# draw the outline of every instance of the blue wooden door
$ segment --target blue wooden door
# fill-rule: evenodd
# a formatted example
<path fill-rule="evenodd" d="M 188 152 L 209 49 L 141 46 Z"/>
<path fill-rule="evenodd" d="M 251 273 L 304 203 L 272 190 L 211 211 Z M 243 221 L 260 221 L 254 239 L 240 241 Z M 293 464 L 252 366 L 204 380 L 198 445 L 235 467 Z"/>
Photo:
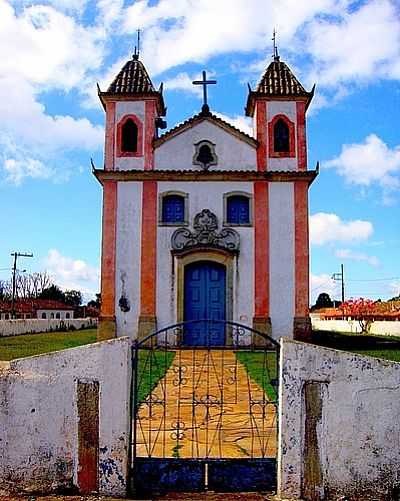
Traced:
<path fill-rule="evenodd" d="M 213 262 L 206 261 L 194 263 L 185 267 L 184 306 L 184 321 L 205 319 L 214 320 L 226 320 L 226 270 L 224 266 Z M 183 343 L 189 346 L 223 346 L 225 343 L 225 327 L 223 323 L 205 323 L 199 322 L 190 324 L 185 327 Z"/>

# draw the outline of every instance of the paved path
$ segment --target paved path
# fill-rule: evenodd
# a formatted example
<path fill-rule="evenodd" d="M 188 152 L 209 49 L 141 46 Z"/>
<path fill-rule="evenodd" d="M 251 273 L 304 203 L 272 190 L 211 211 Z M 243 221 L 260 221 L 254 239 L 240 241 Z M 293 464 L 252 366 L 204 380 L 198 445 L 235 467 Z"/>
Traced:
<path fill-rule="evenodd" d="M 178 350 L 172 365 L 152 393 L 147 403 L 140 405 L 137 429 L 137 455 L 143 457 L 217 458 L 276 457 L 276 415 L 275 406 L 268 402 L 266 395 L 258 385 L 249 377 L 245 368 L 237 359 L 233 351 L 219 350 Z"/>

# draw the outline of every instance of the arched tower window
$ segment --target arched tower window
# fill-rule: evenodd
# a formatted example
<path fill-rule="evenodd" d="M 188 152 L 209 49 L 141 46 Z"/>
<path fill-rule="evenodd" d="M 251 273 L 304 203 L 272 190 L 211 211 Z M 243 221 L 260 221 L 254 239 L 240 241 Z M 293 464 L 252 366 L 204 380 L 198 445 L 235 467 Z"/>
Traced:
<path fill-rule="evenodd" d="M 134 121 L 130 118 L 125 121 L 122 127 L 121 142 L 121 151 L 127 153 L 133 153 L 137 152 L 138 140 L 138 128 Z"/>
<path fill-rule="evenodd" d="M 295 148 L 295 126 L 286 115 L 282 114 L 274 116 L 272 120 L 268 125 L 269 147 L 269 157 L 296 157 Z"/>
<path fill-rule="evenodd" d="M 139 157 L 143 156 L 143 126 L 141 120 L 135 115 L 131 114 L 129 115 L 125 115 L 119 122 L 117 126 L 117 156 L 122 157 Z"/>
<path fill-rule="evenodd" d="M 274 126 L 274 152 L 284 152 L 288 153 L 290 150 L 290 145 L 289 128 L 286 122 L 282 119 L 278 119 Z"/>

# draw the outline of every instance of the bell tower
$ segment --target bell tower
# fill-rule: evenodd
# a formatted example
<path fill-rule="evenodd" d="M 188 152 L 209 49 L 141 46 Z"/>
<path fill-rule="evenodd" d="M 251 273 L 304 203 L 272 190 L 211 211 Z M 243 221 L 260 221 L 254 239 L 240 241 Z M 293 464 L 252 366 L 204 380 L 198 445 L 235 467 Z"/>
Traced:
<path fill-rule="evenodd" d="M 309 280 L 308 183 L 302 173 L 306 175 L 307 167 L 306 121 L 306 112 L 314 93 L 314 87 L 310 92 L 306 91 L 287 65 L 280 59 L 275 45 L 273 60 L 266 69 L 254 92 L 250 87 L 245 111 L 247 116 L 252 116 L 257 143 L 257 171 L 265 173 L 267 182 L 259 181 L 254 182 L 254 205 L 256 214 L 255 227 L 255 305 L 253 324 L 254 328 L 284 333 L 292 331 L 295 339 L 307 339 L 312 331 L 309 316 Z M 286 262 L 290 265 L 283 270 L 281 262 Z M 291 322 L 290 326 L 282 320 L 285 316 Z M 280 182 L 269 180 L 273 174 Z"/>
<path fill-rule="evenodd" d="M 139 56 L 136 52 L 132 58 L 123 67 L 105 92 L 98 89 L 98 94 L 106 114 L 104 167 L 104 171 L 124 171 L 141 170 L 145 171 L 154 169 L 154 149 L 153 142 L 157 135 L 158 128 L 165 128 L 166 124 L 162 118 L 166 112 L 162 92 L 162 86 L 156 91 L 143 63 L 139 60 Z M 116 301 L 124 302 L 124 291 L 118 289 L 116 282 L 116 269 L 117 253 L 116 249 L 117 233 L 117 217 L 118 183 L 114 178 L 103 180 L 103 214 L 102 237 L 101 292 L 102 300 L 98 334 L 99 339 L 107 339 L 116 336 L 116 319 L 115 315 Z M 148 187 L 144 186 L 143 194 Z"/>

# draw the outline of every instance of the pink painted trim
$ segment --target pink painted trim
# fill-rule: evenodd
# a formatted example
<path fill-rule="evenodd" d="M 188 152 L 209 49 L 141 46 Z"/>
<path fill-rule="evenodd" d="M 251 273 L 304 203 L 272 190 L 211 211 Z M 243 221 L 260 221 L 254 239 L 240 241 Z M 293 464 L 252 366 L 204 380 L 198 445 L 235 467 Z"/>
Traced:
<path fill-rule="evenodd" d="M 124 116 L 119 122 L 117 126 L 117 157 L 143 157 L 143 124 L 137 116 L 133 114 L 129 114 Z M 122 129 L 124 125 L 128 119 L 133 120 L 137 127 L 138 132 L 137 143 L 137 152 L 128 152 L 122 151 Z"/>
<path fill-rule="evenodd" d="M 305 119 L 306 105 L 304 102 L 296 102 L 297 126 L 297 135 L 298 157 L 298 170 L 303 171 L 307 170 L 307 159 L 306 136 L 306 123 Z"/>
<path fill-rule="evenodd" d="M 294 187 L 295 205 L 295 316 L 300 317 L 308 316 L 309 311 L 309 234 L 308 211 L 308 183 L 303 181 L 297 181 Z"/>
<path fill-rule="evenodd" d="M 156 181 L 143 181 L 142 204 L 142 223 L 141 246 L 141 275 L 140 314 L 143 316 L 156 316 L 156 294 L 157 250 L 157 209 L 158 187 Z"/>
<path fill-rule="evenodd" d="M 116 256 L 116 223 L 117 201 L 117 182 L 109 180 L 103 182 L 103 208 L 102 231 L 102 247 L 101 270 L 101 317 L 113 317 L 115 314 L 115 278 Z"/>
<path fill-rule="evenodd" d="M 156 106 L 156 102 L 153 100 L 149 100 L 145 102 L 145 139 L 144 146 L 145 150 L 144 157 L 145 157 L 144 164 L 144 170 L 154 170 L 154 154 L 153 141 L 155 133 Z"/>
<path fill-rule="evenodd" d="M 255 280 L 254 284 L 255 288 L 255 308 L 254 313 L 255 317 L 269 317 L 269 220 L 268 216 L 269 208 L 269 202 L 268 183 L 263 181 L 256 181 L 254 184 L 254 224 L 255 228 L 254 232 L 255 276 Z"/>
<path fill-rule="evenodd" d="M 256 137 L 259 144 L 257 150 L 257 171 L 267 171 L 267 106 L 265 101 L 258 101 L 256 104 Z"/>
<path fill-rule="evenodd" d="M 274 116 L 270 123 L 268 125 L 269 151 L 269 157 L 274 158 L 290 158 L 296 156 L 295 149 L 295 127 L 293 122 L 291 122 L 287 116 L 282 114 L 279 114 Z M 289 131 L 289 152 L 274 152 L 274 129 L 276 122 L 281 119 L 288 125 Z"/>
<path fill-rule="evenodd" d="M 115 102 L 111 101 L 106 103 L 106 119 L 105 142 L 105 170 L 114 170 L 114 157 L 115 135 Z"/>

